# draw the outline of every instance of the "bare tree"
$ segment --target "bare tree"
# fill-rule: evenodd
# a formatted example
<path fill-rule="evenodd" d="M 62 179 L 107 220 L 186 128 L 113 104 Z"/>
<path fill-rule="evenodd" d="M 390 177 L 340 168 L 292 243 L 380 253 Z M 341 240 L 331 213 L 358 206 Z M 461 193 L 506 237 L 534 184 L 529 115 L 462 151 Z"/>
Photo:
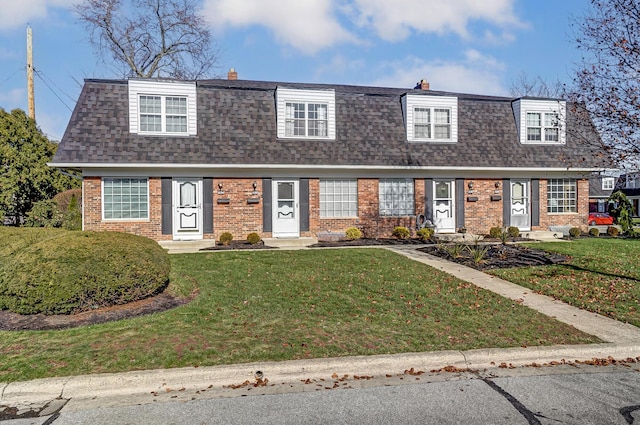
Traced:
<path fill-rule="evenodd" d="M 111 63 L 113 59 L 122 69 L 125 75 L 144 78 L 164 77 L 194 79 L 208 77 L 219 57 L 205 19 L 198 13 L 198 7 L 195 0 L 83 0 L 74 6 L 74 10 L 90 32 L 90 42 L 97 48 L 100 58 L 106 63 Z"/>
<path fill-rule="evenodd" d="M 640 158 L 640 0 L 591 0 L 591 6 L 587 15 L 574 21 L 577 36 L 575 42 L 582 55 L 581 63 L 574 79 L 575 87 L 574 100 L 585 105 L 599 131 L 605 147 L 621 168 L 631 167 L 637 169 Z"/>
<path fill-rule="evenodd" d="M 565 95 L 565 89 L 563 85 L 560 81 L 557 81 L 550 83 L 546 81 L 539 76 L 533 78 L 524 72 L 521 72 L 516 80 L 511 82 L 510 94 L 515 97 L 524 97 L 529 96 L 533 97 L 554 98 L 563 98 Z"/>

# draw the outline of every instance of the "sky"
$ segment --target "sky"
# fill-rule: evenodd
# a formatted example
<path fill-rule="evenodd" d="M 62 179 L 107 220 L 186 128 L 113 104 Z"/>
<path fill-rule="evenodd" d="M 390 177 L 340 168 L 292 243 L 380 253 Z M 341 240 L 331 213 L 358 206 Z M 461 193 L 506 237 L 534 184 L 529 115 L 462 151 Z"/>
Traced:
<path fill-rule="evenodd" d="M 413 88 L 420 79 L 427 79 L 432 90 L 489 95 L 510 95 L 510 89 L 524 73 L 529 79 L 541 78 L 545 81 L 570 83 L 580 58 L 573 41 L 576 35 L 570 24 L 588 12 L 588 0 L 199 0 L 202 13 L 209 25 L 221 57 L 213 73 L 224 79 L 232 66 L 240 79 L 285 82 L 303 82 Z M 16 108 L 27 110 L 26 49 L 26 25 L 32 28 L 35 77 L 35 107 L 37 124 L 51 140 L 61 140 L 85 78 L 123 78 L 117 69 L 102 62 L 89 42 L 89 35 L 70 8 L 77 0 L 0 0 L 0 108 L 10 111 Z"/>

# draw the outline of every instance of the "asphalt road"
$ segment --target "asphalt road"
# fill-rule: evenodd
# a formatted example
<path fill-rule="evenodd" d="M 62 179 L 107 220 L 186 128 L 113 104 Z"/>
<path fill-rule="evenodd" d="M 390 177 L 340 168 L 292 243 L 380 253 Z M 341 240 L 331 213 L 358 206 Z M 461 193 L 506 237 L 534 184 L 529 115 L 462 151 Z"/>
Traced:
<path fill-rule="evenodd" d="M 364 377 L 344 379 L 338 378 L 331 382 L 301 382 L 294 385 L 271 384 L 261 388 L 247 387 L 195 395 L 189 400 L 160 397 L 152 403 L 133 405 L 126 402 L 119 406 L 65 406 L 58 414 L 42 418 L 11 420 L 0 423 L 4 425 L 42 424 L 53 425 L 92 424 L 245 424 L 249 423 L 270 424 L 631 424 L 640 424 L 640 364 L 623 366 L 560 366 L 541 368 L 498 369 L 480 372 L 443 372 L 418 375 L 389 376 L 385 378 L 368 379 Z"/>

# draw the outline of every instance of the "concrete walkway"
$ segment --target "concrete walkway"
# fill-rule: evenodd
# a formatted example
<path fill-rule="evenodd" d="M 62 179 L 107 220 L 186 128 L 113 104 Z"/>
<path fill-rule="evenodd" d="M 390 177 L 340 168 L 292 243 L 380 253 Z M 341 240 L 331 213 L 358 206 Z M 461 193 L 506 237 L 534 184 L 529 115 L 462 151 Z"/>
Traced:
<path fill-rule="evenodd" d="M 419 252 L 412 246 L 389 246 L 385 248 L 497 293 L 598 337 L 606 343 L 582 345 L 432 352 L 271 362 L 209 367 L 168 369 L 44 379 L 24 382 L 0 383 L 0 412 L 4 406 L 16 407 L 24 411 L 38 411 L 43 416 L 50 415 L 63 408 L 68 411 L 127 404 L 151 403 L 165 399 L 182 401 L 207 397 L 227 397 L 240 395 L 265 394 L 287 391 L 316 391 L 318 385 L 337 382 L 336 377 L 348 376 L 353 385 L 364 378 L 384 380 L 394 376 L 414 378 L 413 372 L 426 372 L 447 369 L 461 373 L 467 370 L 489 370 L 497 368 L 551 364 L 598 359 L 640 359 L 640 329 L 633 326 L 581 310 L 484 273 Z M 262 376 L 270 382 L 266 385 L 255 377 Z"/>

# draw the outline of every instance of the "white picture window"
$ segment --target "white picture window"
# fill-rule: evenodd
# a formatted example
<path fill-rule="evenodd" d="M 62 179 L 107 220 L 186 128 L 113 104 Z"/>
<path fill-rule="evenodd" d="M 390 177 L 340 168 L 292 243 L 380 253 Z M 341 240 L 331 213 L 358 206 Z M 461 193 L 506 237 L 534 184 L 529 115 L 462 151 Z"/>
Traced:
<path fill-rule="evenodd" d="M 358 216 L 357 207 L 358 207 L 357 186 L 357 179 L 324 179 L 320 181 L 320 218 L 350 218 Z"/>
<path fill-rule="evenodd" d="M 181 97 L 173 96 L 139 95 L 139 124 L 140 132 L 155 133 L 181 133 L 185 134 L 188 132 L 187 117 L 187 97 Z"/>
<path fill-rule="evenodd" d="M 414 184 L 413 179 L 379 179 L 379 211 L 381 216 L 411 216 L 415 214 Z"/>
<path fill-rule="evenodd" d="M 103 178 L 102 183 L 103 215 L 103 219 L 107 220 L 128 219 L 149 219 L 148 182 L 147 178 Z"/>
<path fill-rule="evenodd" d="M 575 179 L 549 179 L 547 185 L 547 213 L 577 213 L 577 183 Z"/>
<path fill-rule="evenodd" d="M 328 105 L 319 103 L 287 102 L 285 106 L 285 136 L 315 137 L 326 138 L 328 135 Z"/>

